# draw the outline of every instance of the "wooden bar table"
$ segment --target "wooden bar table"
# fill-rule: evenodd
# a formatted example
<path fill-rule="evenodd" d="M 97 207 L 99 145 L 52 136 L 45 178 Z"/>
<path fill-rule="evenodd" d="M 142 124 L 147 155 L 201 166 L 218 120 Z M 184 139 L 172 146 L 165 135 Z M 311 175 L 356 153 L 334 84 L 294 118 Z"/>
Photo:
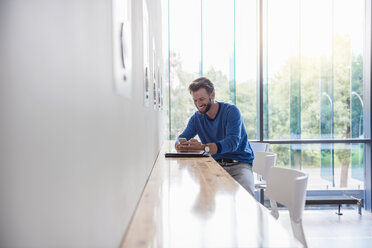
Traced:
<path fill-rule="evenodd" d="M 166 141 L 159 154 L 122 243 L 122 248 L 145 247 L 185 247 L 189 248 L 206 247 L 303 247 L 293 236 L 291 230 L 286 230 L 272 217 L 267 209 L 260 204 L 223 169 L 212 157 L 204 158 L 165 158 L 164 153 L 174 146 L 174 141 Z"/>

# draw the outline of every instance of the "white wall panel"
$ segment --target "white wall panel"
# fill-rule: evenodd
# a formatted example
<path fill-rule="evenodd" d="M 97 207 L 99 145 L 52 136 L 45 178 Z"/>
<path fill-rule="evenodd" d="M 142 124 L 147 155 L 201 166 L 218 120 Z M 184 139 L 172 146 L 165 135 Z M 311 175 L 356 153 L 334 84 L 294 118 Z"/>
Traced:
<path fill-rule="evenodd" d="M 159 150 L 165 128 L 162 113 L 143 105 L 142 44 L 142 1 L 132 1 L 133 21 L 133 86 L 131 99 L 114 93 L 112 58 L 111 1 L 98 0 L 94 1 L 84 0 L 74 1 L 54 0 L 1 0 L 0 8 L 0 247 L 117 247 L 120 243 Z M 150 27 L 160 50 L 161 44 L 160 1 L 149 1 Z"/>

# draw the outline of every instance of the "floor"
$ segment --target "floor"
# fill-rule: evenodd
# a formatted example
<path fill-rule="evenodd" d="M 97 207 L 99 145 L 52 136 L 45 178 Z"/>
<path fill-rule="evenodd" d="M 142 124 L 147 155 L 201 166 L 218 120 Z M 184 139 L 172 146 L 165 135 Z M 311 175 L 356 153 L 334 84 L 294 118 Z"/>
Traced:
<path fill-rule="evenodd" d="M 303 223 L 307 242 L 309 247 L 335 247 L 339 248 L 348 247 L 372 247 L 372 213 L 362 210 L 362 215 L 359 215 L 356 207 L 350 206 L 340 208 L 343 215 L 337 215 L 337 206 L 327 206 L 325 207 L 306 207 L 303 216 Z M 280 216 L 279 221 L 284 227 L 291 229 L 288 211 L 284 209 L 279 211 Z"/>

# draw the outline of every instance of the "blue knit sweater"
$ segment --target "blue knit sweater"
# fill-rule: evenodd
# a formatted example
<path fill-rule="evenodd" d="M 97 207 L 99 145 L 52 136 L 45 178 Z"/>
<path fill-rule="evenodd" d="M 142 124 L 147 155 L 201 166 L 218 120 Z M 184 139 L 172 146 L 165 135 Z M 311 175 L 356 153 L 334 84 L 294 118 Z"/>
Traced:
<path fill-rule="evenodd" d="M 229 103 L 218 102 L 219 106 L 218 112 L 215 118 L 211 119 L 205 114 L 200 114 L 197 110 L 190 119 L 186 128 L 178 138 L 182 137 L 188 140 L 198 135 L 203 144 L 210 143 L 216 143 L 219 151 L 215 154 L 212 154 L 212 158 L 217 159 L 225 158 L 232 159 L 247 163 L 252 164 L 254 158 L 254 154 L 249 142 L 242 117 L 238 108 L 234 105 L 228 104 Z"/>

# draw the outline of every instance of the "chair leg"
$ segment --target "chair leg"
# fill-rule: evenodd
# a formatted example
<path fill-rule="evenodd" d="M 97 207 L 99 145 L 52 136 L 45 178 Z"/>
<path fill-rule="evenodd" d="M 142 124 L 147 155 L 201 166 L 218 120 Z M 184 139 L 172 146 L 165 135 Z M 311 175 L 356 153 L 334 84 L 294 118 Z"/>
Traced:
<path fill-rule="evenodd" d="M 260 191 L 260 202 L 263 206 L 264 204 L 264 189 L 261 188 Z"/>
<path fill-rule="evenodd" d="M 362 207 L 360 202 L 359 204 L 358 202 L 358 211 L 359 215 L 362 215 L 361 207 Z"/>
<path fill-rule="evenodd" d="M 341 204 L 339 204 L 338 207 L 338 212 L 335 213 L 338 215 L 342 215 L 344 214 L 340 212 L 341 206 Z"/>
<path fill-rule="evenodd" d="M 271 211 L 272 216 L 274 216 L 274 218 L 278 219 L 279 215 L 279 214 L 276 201 L 270 199 Z"/>
<path fill-rule="evenodd" d="M 295 237 L 303 244 L 305 248 L 307 247 L 307 244 L 303 228 L 302 221 L 302 220 L 296 223 L 297 222 L 292 221 L 292 219 L 291 218 L 291 223 L 293 232 Z"/>

